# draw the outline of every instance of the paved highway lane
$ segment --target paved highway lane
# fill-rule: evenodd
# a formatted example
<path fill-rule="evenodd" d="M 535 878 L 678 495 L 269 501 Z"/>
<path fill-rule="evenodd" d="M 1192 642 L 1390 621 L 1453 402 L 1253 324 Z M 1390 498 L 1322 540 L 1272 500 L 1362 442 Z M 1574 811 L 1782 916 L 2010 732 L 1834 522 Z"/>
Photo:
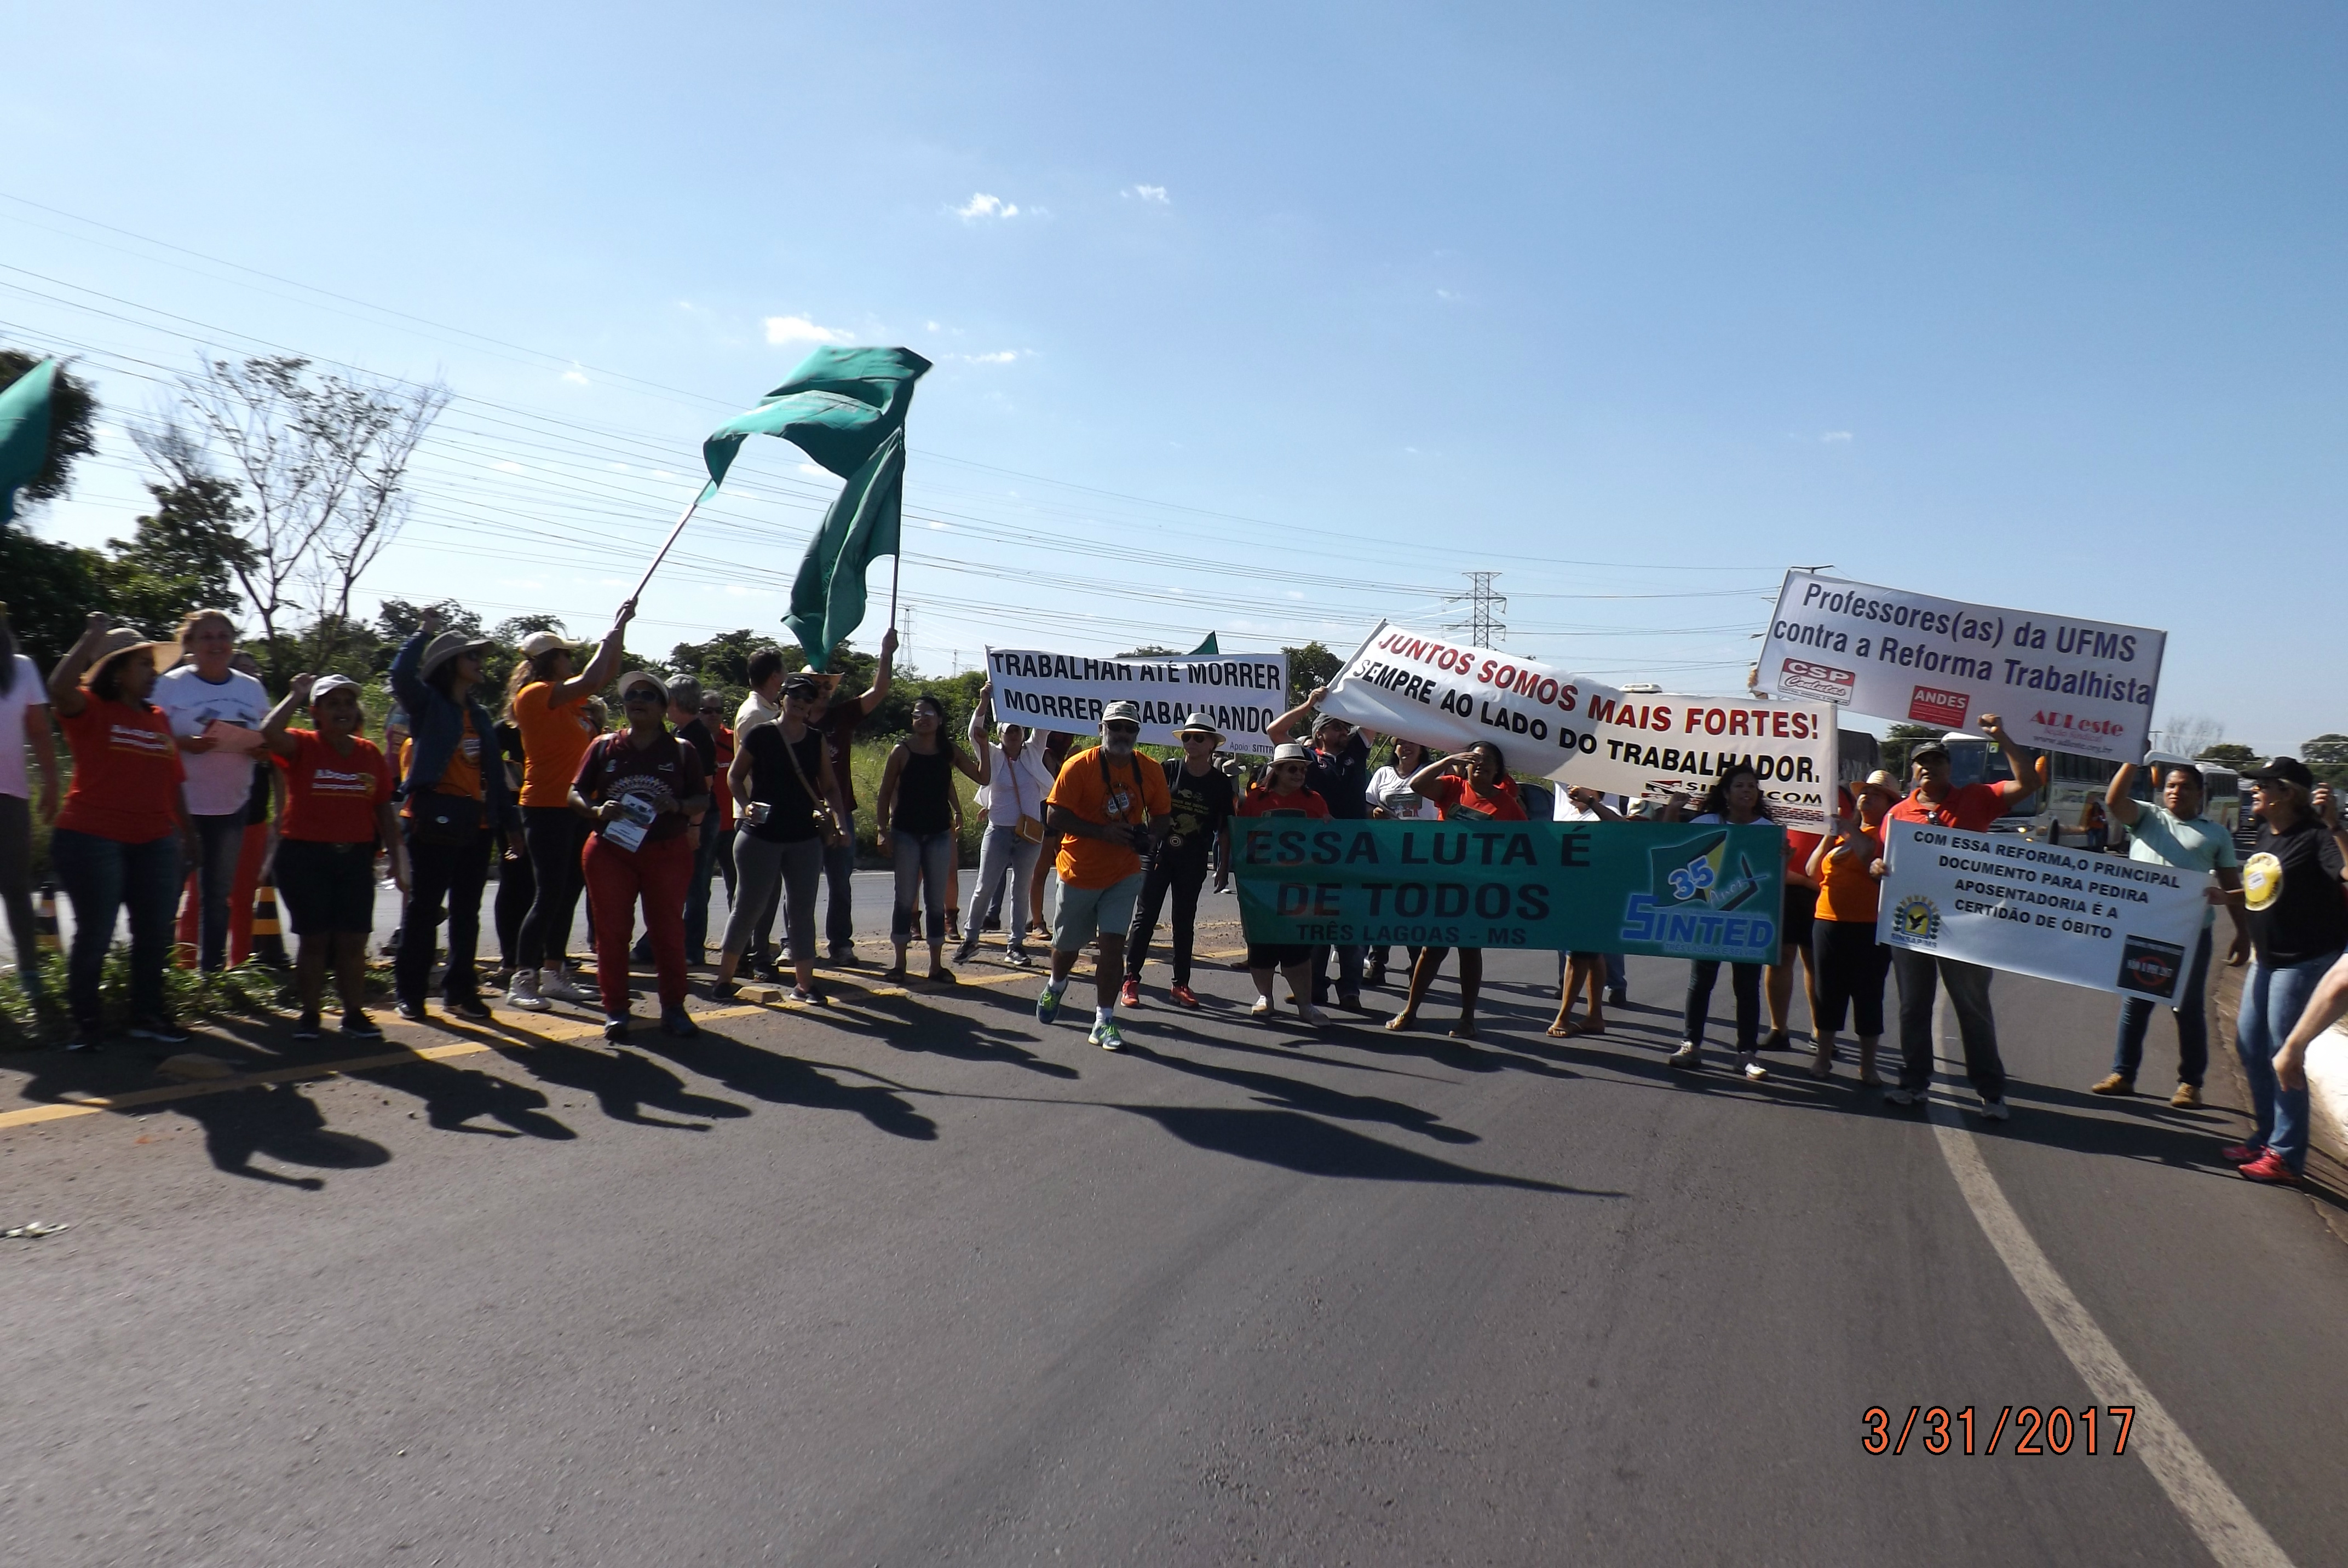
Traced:
<path fill-rule="evenodd" d="M 2201 1493 L 2183 1512 L 2137 1451 L 2037 1456 L 1982 1456 L 1865 1453 L 1865 1409 L 1974 1406 L 1982 1446 L 2002 1406 L 2087 1406 L 2090 1388 L 1979 1222 L 1931 1119 L 1887 1113 L 1849 1080 L 1817 1086 L 1785 1055 L 1768 1084 L 1664 1069 L 1683 966 L 1633 961 L 1634 1006 L 1604 1040 L 1550 1041 L 1554 959 L 1493 953 L 1485 1040 L 1470 1047 L 1349 1024 L 1316 1040 L 1246 1022 L 1244 977 L 1210 967 L 1208 1012 L 1142 1011 L 1119 1058 L 1033 1020 L 1033 979 L 900 996 L 840 984 L 826 1014 L 727 1008 L 702 1040 L 602 1050 L 583 1013 L 521 1021 L 512 1035 L 402 1029 L 396 1040 L 458 1054 L 0 1131 L 6 1217 L 73 1220 L 63 1236 L 0 1244 L 0 1306 L 13 1329 L 0 1527 L 16 1562 L 76 1563 L 1444 1563 L 2212 1562 L 2338 1562 L 2348 1530 L 2335 1419 L 2348 1397 L 2348 1256 L 2303 1195 L 2252 1188 L 2214 1160 L 2238 1117 L 2085 1097 L 2108 1043 L 2108 999 L 2009 977 L 1997 982 L 2016 1112 L 2002 1129 L 1941 1111 L 2059 1279 L 2270 1543 L 2226 1535 Z"/>

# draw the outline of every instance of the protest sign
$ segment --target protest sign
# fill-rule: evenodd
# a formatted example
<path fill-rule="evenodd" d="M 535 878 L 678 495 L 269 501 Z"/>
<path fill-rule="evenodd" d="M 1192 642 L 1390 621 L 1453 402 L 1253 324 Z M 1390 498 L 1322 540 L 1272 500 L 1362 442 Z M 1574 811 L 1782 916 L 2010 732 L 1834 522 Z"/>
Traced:
<path fill-rule="evenodd" d="M 1142 742 L 1175 744 L 1174 730 L 1193 712 L 1204 712 L 1228 738 L 1230 750 L 1263 753 L 1270 749 L 1263 732 L 1290 706 L 1285 653 L 1101 659 L 1039 651 L 988 648 L 986 658 L 998 719 L 1044 732 L 1097 733 L 1102 707 L 1113 701 L 1134 701 L 1142 712 Z"/>
<path fill-rule="evenodd" d="M 2142 758 L 2165 646 L 2165 632 L 1958 601 L 1795 571 L 1787 572 L 1761 656 L 1759 682 L 1783 695 L 1823 699 L 1876 717 L 1964 730 L 1984 712 L 1997 713 L 2014 740 L 2024 746 L 2132 762 Z"/>
<path fill-rule="evenodd" d="M 1774 818 L 1795 831 L 1824 832 L 1833 808 L 1837 750 L 1836 712 L 1831 702 L 1634 694 L 1529 659 L 1475 647 L 1381 622 L 1332 682 L 1323 710 L 1360 724 L 1450 752 L 1482 740 L 1497 743 L 1509 768 L 1600 791 L 1632 795 L 1700 794 L 1734 763 L 1755 766 Z"/>
<path fill-rule="evenodd" d="M 1887 876 L 1880 890 L 1878 938 L 1891 946 L 2129 996 L 2142 996 L 2175 1004 L 2204 920 L 2206 874 L 2090 851 L 2046 845 L 2010 835 L 1983 835 L 1905 821 L 1886 824 Z"/>
<path fill-rule="evenodd" d="M 1784 834 L 1775 826 L 1628 823 L 1334 821 L 1272 816 L 1235 820 L 1232 861 L 1246 936 L 1255 943 L 1405 945 L 1605 951 L 1756 962 L 1776 961 L 1783 896 Z"/>

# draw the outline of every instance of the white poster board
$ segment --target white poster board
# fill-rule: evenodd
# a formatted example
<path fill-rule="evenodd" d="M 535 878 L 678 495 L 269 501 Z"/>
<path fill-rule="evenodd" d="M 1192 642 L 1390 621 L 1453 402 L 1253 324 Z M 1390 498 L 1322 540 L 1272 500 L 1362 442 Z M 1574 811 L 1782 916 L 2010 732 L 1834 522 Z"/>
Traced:
<path fill-rule="evenodd" d="M 1025 650 L 990 649 L 985 652 L 997 722 L 1021 724 L 1037 732 L 1097 735 L 1102 709 L 1112 701 L 1133 701 L 1142 712 L 1141 741 L 1176 745 L 1175 730 L 1192 712 L 1202 712 L 1227 738 L 1227 750 L 1261 754 L 1270 750 L 1263 732 L 1290 707 L 1286 654 L 1199 655 L 1105 659 Z"/>

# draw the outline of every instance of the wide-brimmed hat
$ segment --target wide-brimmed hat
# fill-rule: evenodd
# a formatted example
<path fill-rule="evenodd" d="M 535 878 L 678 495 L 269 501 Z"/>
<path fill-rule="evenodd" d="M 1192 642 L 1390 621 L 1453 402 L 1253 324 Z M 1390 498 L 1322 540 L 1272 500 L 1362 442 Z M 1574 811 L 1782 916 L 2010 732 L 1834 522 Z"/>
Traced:
<path fill-rule="evenodd" d="M 340 674 L 330 674 L 320 678 L 312 685 L 307 702 L 314 709 L 327 696 L 336 691 L 348 690 L 357 692 L 363 692 L 361 682 Z"/>
<path fill-rule="evenodd" d="M 133 629 L 118 627 L 106 634 L 84 677 L 84 685 L 94 682 L 107 668 L 118 660 L 135 652 L 144 651 L 151 654 L 154 667 L 159 673 L 171 668 L 180 657 L 180 646 L 177 640 L 152 640 Z"/>
<path fill-rule="evenodd" d="M 664 703 L 667 700 L 667 689 L 662 679 L 648 671 L 640 670 L 622 674 L 617 683 L 617 694 L 623 702 L 631 688 L 639 685 L 649 686 Z"/>
<path fill-rule="evenodd" d="M 1879 769 L 1870 773 L 1861 784 L 1862 791 L 1877 790 L 1897 799 L 1905 794 L 1899 783 L 1888 770 Z"/>
<path fill-rule="evenodd" d="M 1104 724 L 1112 722 L 1129 722 L 1138 726 L 1143 720 L 1138 703 L 1131 701 L 1114 701 L 1104 706 L 1099 721 Z"/>
<path fill-rule="evenodd" d="M 575 651 L 580 644 L 552 630 L 541 630 L 526 637 L 520 646 L 520 651 L 525 657 L 533 661 L 549 652 L 558 650 Z"/>
<path fill-rule="evenodd" d="M 469 651 L 478 654 L 494 646 L 489 639 L 452 630 L 438 633 L 427 643 L 419 663 L 419 674 L 427 681 L 458 655 Z"/>
<path fill-rule="evenodd" d="M 1296 762 L 1309 765 L 1313 760 L 1313 753 L 1310 748 L 1299 743 L 1281 743 L 1273 748 L 1271 760 L 1273 765 L 1287 762 Z"/>
<path fill-rule="evenodd" d="M 1193 711 L 1175 731 L 1177 737 L 1201 733 L 1212 735 L 1219 743 L 1226 738 L 1205 712 Z"/>

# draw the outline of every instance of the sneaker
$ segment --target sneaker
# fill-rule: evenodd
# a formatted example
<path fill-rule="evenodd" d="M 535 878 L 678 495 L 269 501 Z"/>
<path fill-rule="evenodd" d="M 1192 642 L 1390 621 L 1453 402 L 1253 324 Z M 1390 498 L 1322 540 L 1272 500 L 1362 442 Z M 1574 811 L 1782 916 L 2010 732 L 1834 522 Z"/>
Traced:
<path fill-rule="evenodd" d="M 2275 1184 L 2291 1184 L 2300 1181 L 2300 1173 L 2294 1170 L 2272 1148 L 2262 1152 L 2258 1159 L 2240 1167 L 2240 1173 L 2245 1178 L 2262 1183 Z"/>
<path fill-rule="evenodd" d="M 1902 1108 L 1912 1107 L 1917 1102 L 1917 1095 L 1912 1091 L 1895 1084 L 1885 1091 L 1883 1098 L 1887 1103 Z"/>
<path fill-rule="evenodd" d="M 536 993 L 546 1000 L 577 1004 L 587 1004 L 596 1001 L 597 996 L 577 984 L 568 968 L 550 967 L 539 971 Z"/>
<path fill-rule="evenodd" d="M 323 1037 L 323 1028 L 321 1017 L 315 1013 L 305 1013 L 301 1016 L 293 1031 L 292 1038 L 298 1040 L 314 1040 Z"/>
<path fill-rule="evenodd" d="M 1201 1006 L 1199 999 L 1189 986 L 1177 983 L 1169 988 L 1169 996 L 1178 1006 L 1189 1009 L 1197 1009 Z"/>
<path fill-rule="evenodd" d="M 1608 990 L 1605 997 L 1607 1006 L 1626 1007 L 1628 1003 L 1627 989 L 1615 988 Z"/>
<path fill-rule="evenodd" d="M 1784 1051 L 1792 1049 L 1787 1030 L 1780 1029 L 1771 1029 L 1759 1049 L 1773 1051 Z"/>
<path fill-rule="evenodd" d="M 606 1015 L 602 1036 L 608 1040 L 623 1040 L 628 1036 L 631 1020 L 628 1015 Z"/>
<path fill-rule="evenodd" d="M 2091 1085 L 2088 1091 L 2098 1096 L 2125 1097 L 2135 1094 L 2135 1085 L 2132 1079 L 2116 1071 Z"/>
<path fill-rule="evenodd" d="M 713 980 L 710 984 L 707 994 L 710 999 L 722 1002 L 735 1000 L 741 994 L 741 987 L 735 980 Z"/>
<path fill-rule="evenodd" d="M 1118 995 L 1118 1003 L 1121 1007 L 1138 1009 L 1142 1006 L 1142 997 L 1138 979 L 1128 976 L 1124 980 Z"/>
<path fill-rule="evenodd" d="M 1036 1005 L 1036 1016 L 1039 1023 L 1047 1025 L 1053 1022 L 1059 1009 L 1063 993 L 1054 990 L 1047 986 L 1038 995 Z"/>
<path fill-rule="evenodd" d="M 1270 997 L 1260 995 L 1250 1009 L 1249 1015 L 1252 1020 L 1268 1020 L 1274 1016 L 1274 1003 Z"/>
<path fill-rule="evenodd" d="M 828 961 L 835 967 L 853 967 L 860 962 L 854 948 L 850 947 L 843 948 L 835 948 L 831 950 Z"/>
<path fill-rule="evenodd" d="M 449 999 L 444 999 L 444 1009 L 452 1015 L 469 1022 L 486 1023 L 493 1020 L 494 1016 L 491 1010 L 478 996 Z"/>
<path fill-rule="evenodd" d="M 1035 960 L 1024 948 L 1013 948 L 1005 953 L 1004 962 L 1010 966 L 1017 968 L 1025 969 L 1035 968 Z"/>
<path fill-rule="evenodd" d="M 957 979 L 953 971 L 949 968 L 942 964 L 933 967 L 928 971 L 927 983 L 934 985 L 952 986 L 957 984 Z"/>
<path fill-rule="evenodd" d="M 1355 1011 L 1363 1010 L 1361 994 L 1357 989 L 1338 992 L 1338 1005 L 1345 1010 Z"/>
<path fill-rule="evenodd" d="M 1753 1052 L 1740 1053 L 1738 1060 L 1742 1073 L 1748 1081 L 1764 1081 L 1769 1076 L 1768 1070 L 1760 1062 L 1756 1054 Z"/>
<path fill-rule="evenodd" d="M 89 1052 L 99 1049 L 101 1037 L 96 1029 L 77 1029 L 73 1038 L 62 1048 L 68 1052 Z"/>
<path fill-rule="evenodd" d="M 420 1023 L 427 1021 L 427 1014 L 423 1003 L 401 999 L 395 1002 L 395 1013 L 404 1021 Z"/>
<path fill-rule="evenodd" d="M 1383 965 L 1371 965 L 1365 976 L 1365 989 L 1383 989 L 1386 977 L 1386 968 Z"/>
<path fill-rule="evenodd" d="M 702 1031 L 682 1005 L 663 1009 L 660 1026 L 664 1033 L 675 1038 L 685 1039 L 695 1038 Z"/>
<path fill-rule="evenodd" d="M 1693 1069 L 1698 1067 L 1701 1061 L 1701 1047 L 1694 1041 L 1686 1041 L 1667 1058 L 1667 1066 L 1675 1069 Z"/>
<path fill-rule="evenodd" d="M 509 989 L 507 999 L 510 1005 L 526 1011 L 540 1012 L 550 1010 L 552 1004 L 541 994 L 539 970 L 520 969 L 515 972 Z"/>
<path fill-rule="evenodd" d="M 355 1038 L 367 1040 L 383 1040 L 386 1032 L 364 1011 L 354 1010 L 345 1012 L 341 1022 L 341 1033 Z"/>
<path fill-rule="evenodd" d="M 1976 1112 L 1985 1119 L 2002 1122 L 2010 1119 L 2010 1111 L 2006 1102 L 2002 1099 L 1993 1100 L 1983 1097 L 1979 1103 Z"/>
<path fill-rule="evenodd" d="M 128 1032 L 132 1038 L 170 1045 L 185 1044 L 194 1037 L 168 1018 L 149 1018 L 135 1020 L 129 1026 Z"/>
<path fill-rule="evenodd" d="M 2239 1143 L 2226 1147 L 2220 1151 L 2221 1158 L 2238 1166 L 2253 1163 L 2267 1152 L 2263 1146 L 2246 1143 Z"/>
<path fill-rule="evenodd" d="M 1313 1004 L 1299 1001 L 1296 1005 L 1300 1020 L 1309 1027 L 1316 1029 L 1326 1027 L 1330 1020 L 1325 1013 Z"/>
<path fill-rule="evenodd" d="M 1113 1052 L 1121 1050 L 1125 1043 L 1117 1023 L 1113 1019 L 1104 1021 L 1097 1021 L 1092 1027 L 1088 1036 L 1089 1042 Z"/>
<path fill-rule="evenodd" d="M 820 1005 L 824 999 L 823 994 L 819 990 L 795 985 L 788 993 L 788 999 L 795 1003 L 805 1005 Z"/>
<path fill-rule="evenodd" d="M 2173 1108 L 2183 1109 L 2200 1108 L 2203 1104 L 2199 1086 L 2187 1082 L 2179 1082 L 2169 1102 Z"/>
<path fill-rule="evenodd" d="M 960 965 L 966 965 L 972 960 L 978 949 L 978 944 L 974 936 L 958 945 L 953 953 L 953 963 Z"/>

